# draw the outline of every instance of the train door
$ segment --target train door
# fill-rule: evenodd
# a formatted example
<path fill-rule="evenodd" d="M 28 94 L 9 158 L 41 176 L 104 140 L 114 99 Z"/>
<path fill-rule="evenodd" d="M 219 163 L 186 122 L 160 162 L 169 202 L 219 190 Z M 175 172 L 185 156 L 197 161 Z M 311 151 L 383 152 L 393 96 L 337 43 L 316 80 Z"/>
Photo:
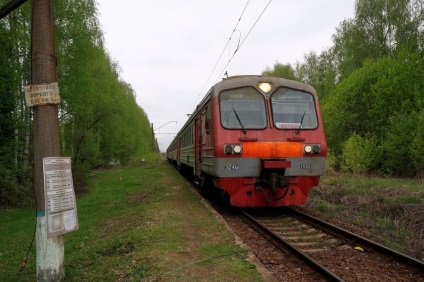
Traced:
<path fill-rule="evenodd" d="M 202 136 L 201 129 L 201 115 L 195 119 L 195 133 L 194 131 L 195 138 L 195 163 L 194 170 L 195 180 L 197 183 L 200 175 L 201 155 L 202 154 L 201 147 L 201 140 Z"/>
<path fill-rule="evenodd" d="M 196 118 L 195 125 L 195 171 L 194 169 L 195 177 L 196 181 L 198 181 L 201 175 L 201 166 L 203 159 L 203 152 L 205 140 L 204 139 L 204 135 L 206 115 L 206 111 L 207 110 L 203 109 L 200 115 Z"/>
<path fill-rule="evenodd" d="M 180 156 L 180 147 L 181 143 L 180 141 L 181 137 L 178 137 L 177 142 L 177 154 L 176 158 L 177 162 L 177 167 L 180 167 L 181 163 Z"/>

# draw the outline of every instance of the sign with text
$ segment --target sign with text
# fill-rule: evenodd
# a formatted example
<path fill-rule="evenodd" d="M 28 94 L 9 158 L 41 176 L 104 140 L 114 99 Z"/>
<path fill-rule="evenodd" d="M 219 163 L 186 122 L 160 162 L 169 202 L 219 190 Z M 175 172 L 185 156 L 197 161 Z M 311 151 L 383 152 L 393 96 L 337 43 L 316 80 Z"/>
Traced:
<path fill-rule="evenodd" d="M 27 107 L 31 107 L 49 104 L 60 104 L 61 100 L 59 92 L 59 87 L 57 82 L 52 83 L 35 85 L 24 86 L 25 94 L 25 98 Z"/>
<path fill-rule="evenodd" d="M 47 221 L 47 238 L 58 236 L 78 229 L 78 223 L 76 207 L 76 201 L 72 178 L 71 161 L 71 157 L 49 157 L 43 159 L 43 168 L 45 192 L 45 201 Z"/>

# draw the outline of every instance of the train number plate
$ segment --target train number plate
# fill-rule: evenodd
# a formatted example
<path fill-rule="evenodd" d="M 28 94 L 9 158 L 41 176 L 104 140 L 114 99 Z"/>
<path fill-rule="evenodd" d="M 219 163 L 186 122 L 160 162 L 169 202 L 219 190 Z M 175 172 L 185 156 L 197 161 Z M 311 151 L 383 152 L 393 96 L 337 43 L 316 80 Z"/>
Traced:
<path fill-rule="evenodd" d="M 311 164 L 309 163 L 305 164 L 300 164 L 299 167 L 301 169 L 310 169 L 311 168 Z"/>
<path fill-rule="evenodd" d="M 230 165 L 226 165 L 225 168 L 227 170 L 237 170 L 239 169 L 239 165 L 233 164 L 228 164 Z"/>

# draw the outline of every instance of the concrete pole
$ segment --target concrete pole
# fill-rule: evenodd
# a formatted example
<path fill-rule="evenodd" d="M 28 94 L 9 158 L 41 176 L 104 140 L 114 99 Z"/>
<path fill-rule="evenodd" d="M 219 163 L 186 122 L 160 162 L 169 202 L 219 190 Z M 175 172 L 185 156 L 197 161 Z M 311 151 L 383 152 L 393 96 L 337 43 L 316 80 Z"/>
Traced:
<path fill-rule="evenodd" d="M 34 136 L 34 185 L 37 201 L 36 259 L 37 271 L 37 281 L 58 281 L 65 277 L 64 264 L 64 245 L 62 236 L 47 238 L 47 222 L 44 189 L 43 166 L 43 157 L 56 157 L 60 156 L 59 136 L 58 105 L 42 105 L 33 108 Z M 57 82 L 55 49 L 54 44 L 54 25 L 53 4 L 53 0 L 32 0 L 31 6 L 32 12 L 32 85 L 47 83 Z"/>

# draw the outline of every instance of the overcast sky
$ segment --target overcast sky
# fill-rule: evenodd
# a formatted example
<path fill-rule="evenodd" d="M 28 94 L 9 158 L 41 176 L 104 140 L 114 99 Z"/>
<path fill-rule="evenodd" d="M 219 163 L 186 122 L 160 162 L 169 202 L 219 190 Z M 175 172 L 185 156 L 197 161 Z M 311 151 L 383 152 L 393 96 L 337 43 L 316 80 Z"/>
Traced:
<path fill-rule="evenodd" d="M 98 9 L 106 47 L 112 59 L 120 66 L 122 79 L 133 86 L 136 96 L 137 103 L 143 108 L 154 128 L 161 151 L 165 151 L 175 135 L 184 124 L 188 116 L 213 84 L 219 81 L 227 70 L 229 75 L 259 74 L 268 67 L 272 67 L 277 61 L 284 64 L 303 60 L 303 55 L 313 50 L 318 53 L 332 45 L 331 37 L 335 32 L 340 22 L 354 16 L 354 0 L 170 0 L 98 0 Z"/>

